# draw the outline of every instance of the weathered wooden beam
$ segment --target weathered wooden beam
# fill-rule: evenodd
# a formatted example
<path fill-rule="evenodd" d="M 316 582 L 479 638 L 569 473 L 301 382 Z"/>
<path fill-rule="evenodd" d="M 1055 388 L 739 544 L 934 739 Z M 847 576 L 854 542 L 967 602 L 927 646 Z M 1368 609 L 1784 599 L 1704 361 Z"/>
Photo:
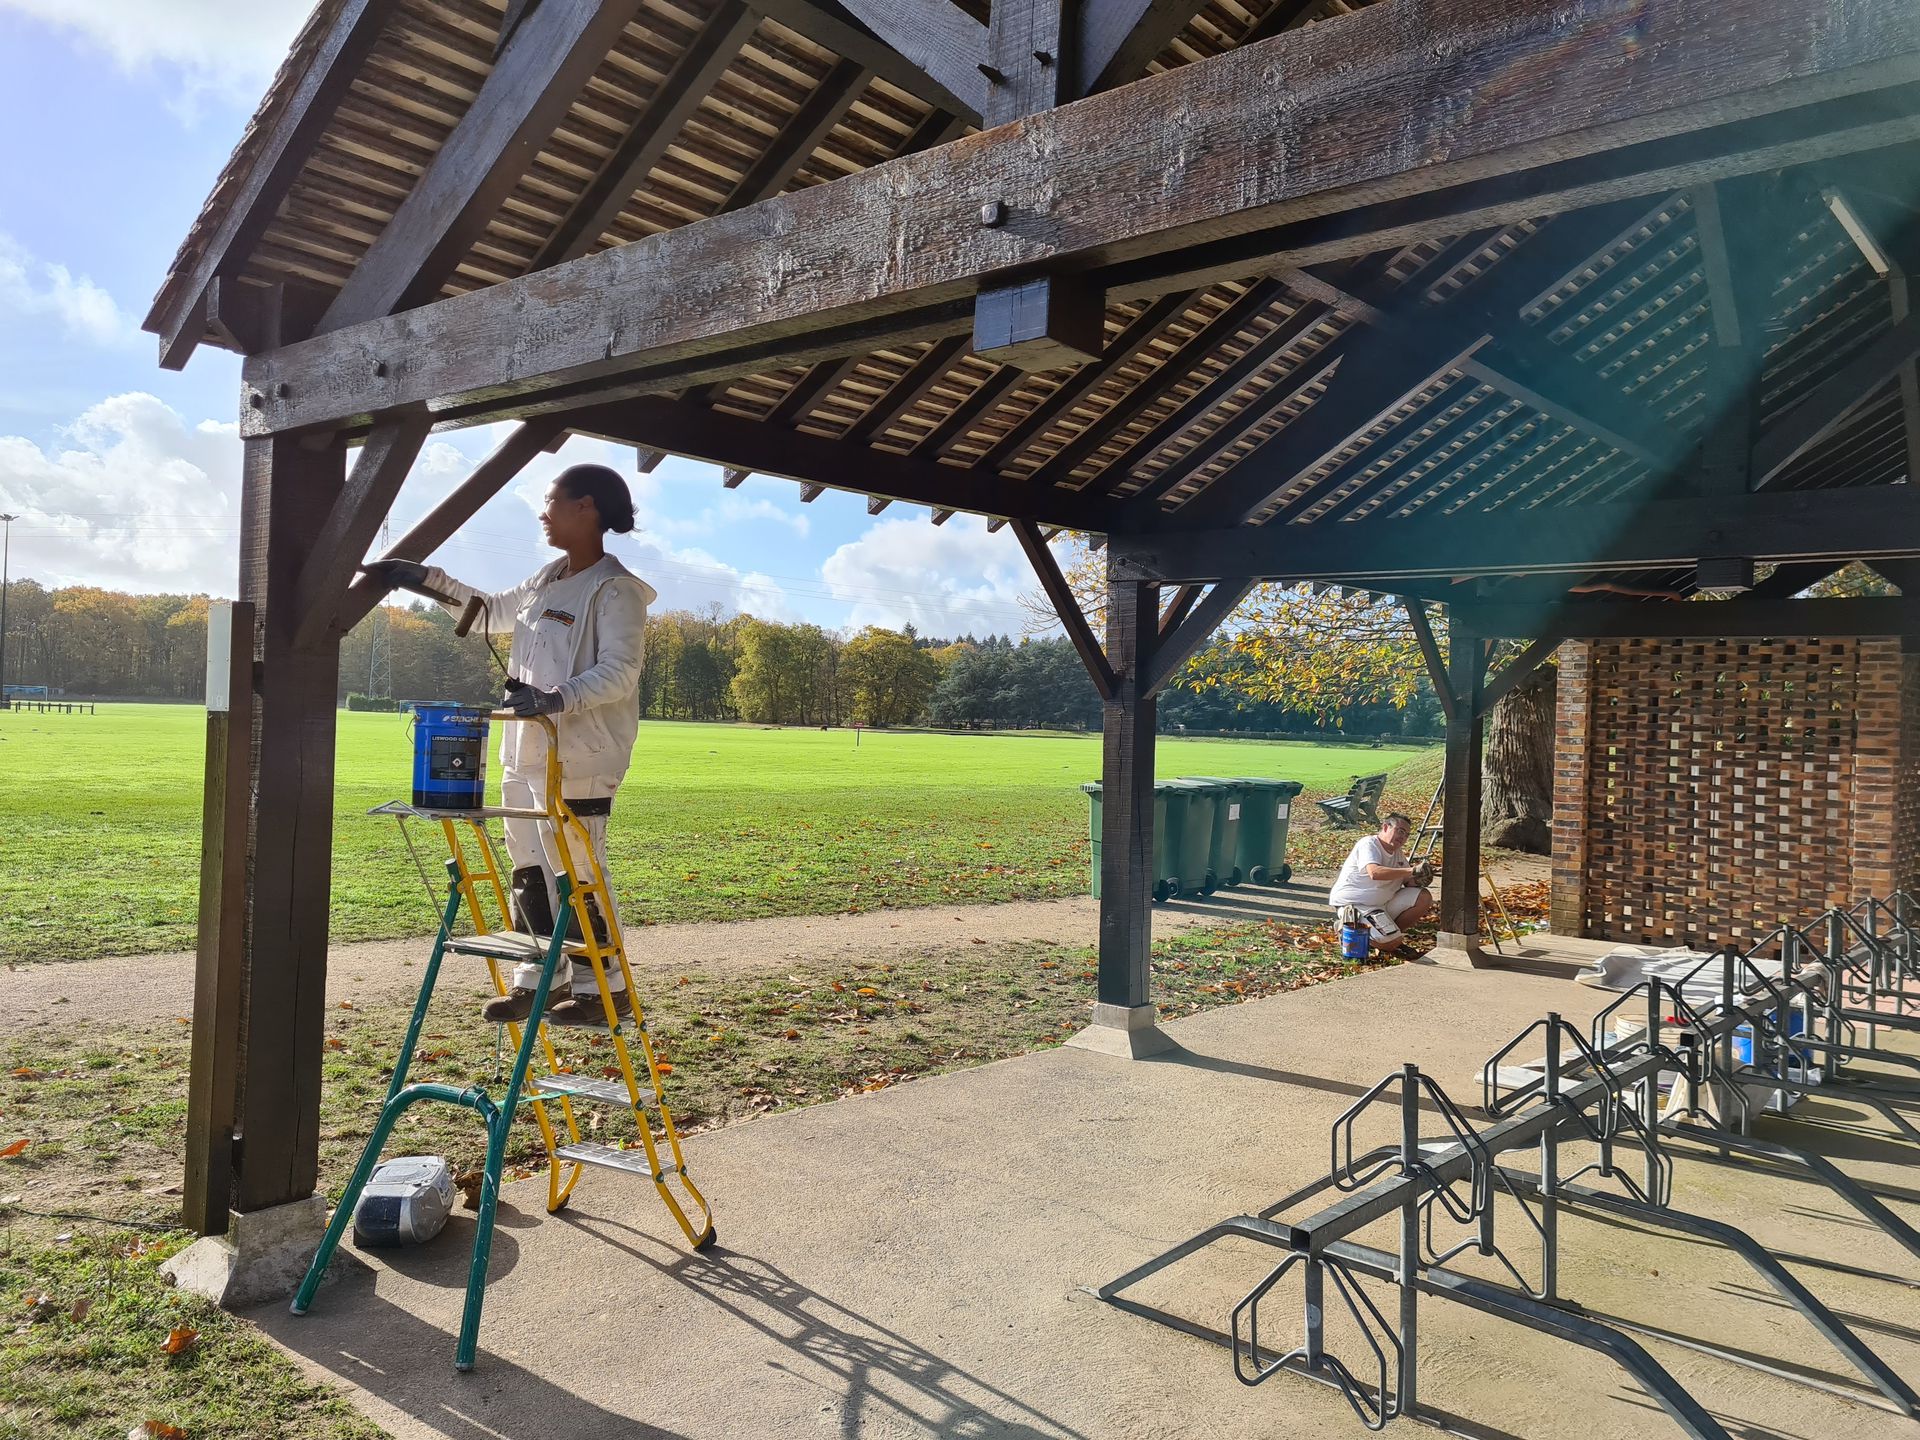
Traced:
<path fill-rule="evenodd" d="M 847 428 L 842 438 L 849 441 L 864 440 L 875 434 L 884 433 L 919 402 L 945 376 L 964 353 L 968 344 L 968 336 L 956 335 L 932 343 L 885 395 L 875 401 L 869 410 Z"/>
<path fill-rule="evenodd" d="M 986 119 L 991 104 L 989 78 L 982 68 L 987 58 L 987 27 L 948 0 L 840 0 L 846 10 L 957 103 L 945 107 Z"/>
<path fill-rule="evenodd" d="M 1910 313 L 1877 335 L 1762 433 L 1754 445 L 1751 482 L 1756 490 L 1775 484 L 1795 461 L 1843 423 L 1890 378 L 1920 353 L 1920 313 Z"/>
<path fill-rule="evenodd" d="M 985 91 L 982 76 L 959 77 L 968 98 L 949 90 L 835 0 L 752 0 L 752 9 L 828 50 L 865 67 L 888 83 L 928 105 L 977 124 Z"/>
<path fill-rule="evenodd" d="M 1030 521 L 1015 519 L 1012 524 L 1017 539 L 1103 701 L 1112 701 L 1116 695 L 1116 677 L 1106 655 L 1092 631 L 1081 607 L 1050 548 L 1040 535 L 1038 527 Z"/>
<path fill-rule="evenodd" d="M 1186 618 L 1207 589 L 1204 585 L 1190 584 L 1180 586 L 1166 605 L 1160 617 L 1157 633 L 1162 641 L 1171 635 Z"/>
<path fill-rule="evenodd" d="M 1128 83 L 1140 75 L 1205 7 L 1204 0 L 1081 0 L 1076 37 L 1075 94 L 1086 95 Z M 1238 43 L 1252 44 L 1282 32 L 1304 18 L 1321 0 L 1277 0 Z"/>
<path fill-rule="evenodd" d="M 1445 730 L 1442 788 L 1442 840 L 1438 928 L 1443 944 L 1472 950 L 1479 938 L 1480 831 L 1482 820 L 1482 761 L 1485 725 L 1481 691 L 1485 674 L 1485 651 L 1478 636 L 1465 630 L 1457 610 L 1449 613 L 1448 687 L 1456 701 Z"/>
<path fill-rule="evenodd" d="M 420 416 L 378 425 L 362 445 L 348 478 L 312 542 L 293 594 L 297 617 L 293 635 L 293 649 L 304 652 L 323 641 L 337 649 L 346 592 L 429 433 L 428 418 Z"/>
<path fill-rule="evenodd" d="M 1050 486 L 1038 486 L 751 421 L 663 397 L 645 398 L 568 413 L 565 423 L 575 431 L 623 443 L 642 444 L 715 465 L 792 479 L 801 483 L 990 516 L 1020 516 L 1082 529 L 1101 528 L 1112 509 L 1101 500 Z"/>
<path fill-rule="evenodd" d="M 892 503 L 889 498 L 881 496 L 868 496 L 866 504 L 867 513 L 871 516 L 879 515 Z"/>
<path fill-rule="evenodd" d="M 658 164 L 753 33 L 760 18 L 738 0 L 723 0 L 657 87 L 640 116 L 550 236 L 529 268 L 537 272 L 588 253 L 609 229 L 653 168 Z M 762 182 L 755 169 L 742 184 Z"/>
<path fill-rule="evenodd" d="M 931 512 L 930 521 L 936 527 L 944 525 L 956 513 L 953 509 L 934 507 Z"/>
<path fill-rule="evenodd" d="M 1914 237 L 1909 233 L 1904 246 L 1893 243 L 1898 222 L 1885 228 L 1870 218 L 1861 204 L 1839 187 L 1829 186 L 1821 194 L 1831 212 L 1851 237 L 1870 267 L 1887 283 L 1892 321 L 1906 320 L 1913 309 L 1912 287 L 1914 280 L 1909 261 Z M 1920 483 L 1920 363 L 1910 356 L 1897 370 L 1909 483 Z M 1905 229 L 1912 231 L 1915 224 L 1909 216 Z"/>
<path fill-rule="evenodd" d="M 1467 409 L 1463 413 L 1436 425 L 1427 436 L 1409 445 L 1376 474 L 1342 497 L 1322 518 L 1334 523 L 1357 515 L 1389 490 L 1396 492 L 1380 502 L 1383 514 L 1433 487 L 1449 472 L 1451 460 L 1475 454 L 1533 421 L 1527 407 L 1515 402 L 1503 411 L 1497 402 Z M 1413 472 L 1431 463 L 1431 468 L 1417 480 L 1408 480 Z M 1407 480 L 1406 488 L 1394 490 Z"/>
<path fill-rule="evenodd" d="M 721 213 L 759 202 L 781 192 L 801 170 L 809 158 L 843 120 L 875 73 L 857 61 L 842 59 L 833 68 L 747 171 L 721 208 Z"/>
<path fill-rule="evenodd" d="M 421 405 L 465 418 L 525 411 L 537 393 L 625 376 L 733 347 L 743 363 L 764 363 L 766 346 L 855 321 L 880 331 L 891 316 L 971 296 L 983 278 L 1026 267 L 1085 269 L 1176 256 L 1183 276 L 1203 244 L 1487 180 L 1588 156 L 1792 110 L 1795 125 L 1819 125 L 1818 106 L 1920 82 L 1920 17 L 1898 0 L 1859 0 L 1815 14 L 1789 0 L 1740 0 L 1733 11 L 1674 5 L 1643 12 L 1639 42 L 1623 53 L 1611 0 L 1429 0 L 1376 7 L 1183 67 L 983 135 L 424 308 L 249 361 L 245 377 L 268 402 L 247 418 L 248 433 L 367 422 L 373 415 Z M 1497 77 L 1552 71 L 1556 104 L 1544 107 Z M 1444 133 L 1448 145 L 1408 156 L 1402 136 Z M 1008 208 L 1005 225 L 980 227 L 980 205 L 996 198 Z M 1080 162 L 1072 195 L 1059 193 L 1058 155 Z M 1284 74 L 1290 77 L 1287 105 L 1255 103 Z M 1526 194 L 1514 202 L 1557 210 L 1581 200 Z M 1116 299 L 1174 288 L 1166 270 L 1156 289 L 1108 293 Z M 381 355 L 408 357 L 379 376 L 372 366 Z M 1181 126 L 1148 125 L 1147 117 L 1178 112 Z M 1272 164 L 1274 155 L 1311 156 L 1311 163 Z M 1463 112 L 1460 94 L 1482 97 Z"/>
<path fill-rule="evenodd" d="M 395 541 L 380 558 L 424 561 L 556 438 L 564 438 L 566 432 L 558 419 L 540 418 L 519 424 L 474 470 L 471 475 Z M 366 616 L 388 593 L 387 587 L 364 575 L 351 584 L 338 608 L 337 628 L 344 634 Z"/>
<path fill-rule="evenodd" d="M 827 487 L 823 485 L 811 483 L 801 485 L 799 497 L 802 503 L 811 503 L 824 493 Z"/>
<path fill-rule="evenodd" d="M 1004 395 L 1024 378 L 1024 372 L 1012 366 L 1003 366 L 981 383 L 915 442 L 912 448 L 915 453 L 938 455 L 967 434 L 980 416 L 997 406 Z"/>
<path fill-rule="evenodd" d="M 982 114 L 982 124 L 989 129 L 1059 105 L 1076 97 L 1078 91 L 1072 71 L 1074 60 L 1072 30 L 1085 0 L 999 0 L 990 9 L 983 50 L 976 67 L 988 82 Z"/>
<path fill-rule="evenodd" d="M 1484 684 L 1479 702 L 1484 713 L 1490 714 L 1499 701 L 1522 683 L 1536 670 L 1551 658 L 1568 637 L 1556 630 L 1536 637 L 1495 676 Z M 1476 633 L 1491 634 L 1476 629 Z M 1477 613 L 1473 624 L 1478 625 Z"/>
<path fill-rule="evenodd" d="M 736 467 L 724 467 L 723 472 L 723 487 L 730 489 L 736 488 L 744 482 L 752 472 L 748 469 Z"/>
<path fill-rule="evenodd" d="M 472 247 L 641 6 L 638 0 L 545 0 L 524 19 L 457 126 L 343 285 L 320 325 L 322 334 L 363 324 L 432 301 Z"/>
<path fill-rule="evenodd" d="M 1640 638 L 1715 638 L 1734 639 L 1791 636 L 1896 635 L 1920 633 L 1920 601 L 1903 596 L 1818 599 L 1757 599 L 1744 595 L 1731 600 L 1702 602 L 1573 600 L 1551 605 L 1474 604 L 1470 611 L 1472 625 L 1490 635 L 1521 636 L 1536 632 L 1528 627 L 1544 626 L 1561 639 Z"/>
<path fill-rule="evenodd" d="M 1827 561 L 1781 564 L 1773 573 L 1750 588 L 1743 598 L 1758 600 L 1791 598 L 1836 573 L 1845 566 Z"/>
<path fill-rule="evenodd" d="M 635 472 L 642 475 L 651 474 L 666 459 L 666 452 L 645 446 L 636 448 L 635 459 Z"/>
<path fill-rule="evenodd" d="M 1439 650 L 1423 600 L 1401 594 L 1399 599 L 1413 632 L 1431 683 L 1446 720 L 1450 725 L 1455 720 L 1457 705 L 1445 659 Z"/>
<path fill-rule="evenodd" d="M 158 301 L 143 326 L 159 336 L 160 366 L 174 370 L 183 368 L 202 337 L 201 328 L 208 289 L 217 278 L 230 277 L 262 237 L 331 122 L 337 108 L 398 5 L 398 0 L 347 0 L 333 9 L 330 24 L 288 99 L 268 125 L 232 197 L 223 197 L 220 220 L 198 251 L 185 257 L 184 276 L 170 287 L 173 298 L 163 307 Z"/>
<path fill-rule="evenodd" d="M 1730 554 L 1762 559 L 1846 559 L 1920 554 L 1920 510 L 1900 486 L 1753 495 L 1737 506 L 1712 497 L 1397 519 L 1378 523 L 1286 524 L 1112 536 L 1111 543 L 1124 576 L 1173 584 L 1241 575 L 1335 580 L 1366 575 L 1378 589 L 1399 577 L 1493 575 L 1691 567 L 1704 555 Z"/>
<path fill-rule="evenodd" d="M 762 422 L 771 425 L 787 425 L 803 420 L 816 404 L 835 389 L 855 371 L 862 357 L 850 356 L 838 360 L 818 362 L 807 370 L 770 409 Z"/>
<path fill-rule="evenodd" d="M 1153 658 L 1143 677 L 1142 683 L 1149 694 L 1158 695 L 1196 653 L 1203 648 L 1214 633 L 1253 589 L 1256 582 L 1248 579 L 1218 581 L 1171 635 L 1162 635 L 1157 642 Z"/>

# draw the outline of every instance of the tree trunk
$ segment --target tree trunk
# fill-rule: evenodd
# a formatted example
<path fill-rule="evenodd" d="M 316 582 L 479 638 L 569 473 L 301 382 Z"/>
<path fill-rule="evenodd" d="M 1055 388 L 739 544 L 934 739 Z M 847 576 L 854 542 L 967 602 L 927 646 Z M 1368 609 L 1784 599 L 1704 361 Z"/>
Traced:
<path fill-rule="evenodd" d="M 1545 663 L 1497 704 L 1491 717 L 1483 780 L 1482 839 L 1488 845 L 1546 855 L 1550 847 L 1553 793 L 1552 761 L 1555 726 L 1557 665 Z"/>

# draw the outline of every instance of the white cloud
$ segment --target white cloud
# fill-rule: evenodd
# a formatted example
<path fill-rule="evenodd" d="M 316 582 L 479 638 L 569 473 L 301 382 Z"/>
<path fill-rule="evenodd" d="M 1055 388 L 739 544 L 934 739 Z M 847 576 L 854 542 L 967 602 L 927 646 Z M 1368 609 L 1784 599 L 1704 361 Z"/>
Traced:
<path fill-rule="evenodd" d="M 938 528 L 919 517 L 879 521 L 857 540 L 839 547 L 824 563 L 821 570 L 835 597 L 850 604 L 849 627 L 878 625 L 896 629 L 910 623 L 923 635 L 947 638 L 964 634 L 1021 633 L 1025 616 L 1020 597 L 1038 587 L 1012 532 L 989 533 L 978 517 L 958 516 Z"/>
<path fill-rule="evenodd" d="M 235 425 L 206 421 L 190 427 L 177 412 L 149 393 L 130 393 L 105 399 L 87 409 L 62 435 L 68 447 L 44 449 L 21 436 L 0 436 L 0 510 L 18 516 L 12 528 L 12 572 L 50 585 L 89 584 L 129 591 L 200 591 L 231 596 L 236 583 L 240 454 Z"/>
<path fill-rule="evenodd" d="M 1 6 L 78 35 L 85 42 L 105 52 L 125 73 L 136 74 L 162 66 L 175 72 L 184 85 L 179 103 L 190 110 L 204 94 L 250 106 L 257 101 L 312 6 L 305 0 L 73 0 L 0 0 Z"/>
<path fill-rule="evenodd" d="M 137 344 L 138 328 L 107 291 L 84 275 L 76 277 L 63 265 L 37 259 L 14 239 L 0 231 L 0 321 L 49 321 L 66 337 L 104 346 Z"/>

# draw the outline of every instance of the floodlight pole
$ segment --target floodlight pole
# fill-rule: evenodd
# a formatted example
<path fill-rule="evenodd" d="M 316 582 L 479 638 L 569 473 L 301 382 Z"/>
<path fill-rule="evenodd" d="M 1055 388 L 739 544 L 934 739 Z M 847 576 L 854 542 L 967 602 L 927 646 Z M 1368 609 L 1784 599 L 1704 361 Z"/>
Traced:
<path fill-rule="evenodd" d="M 9 708 L 6 700 L 5 673 L 7 614 L 7 594 L 9 582 L 10 556 L 10 525 L 18 517 L 10 514 L 0 514 L 0 708 Z"/>

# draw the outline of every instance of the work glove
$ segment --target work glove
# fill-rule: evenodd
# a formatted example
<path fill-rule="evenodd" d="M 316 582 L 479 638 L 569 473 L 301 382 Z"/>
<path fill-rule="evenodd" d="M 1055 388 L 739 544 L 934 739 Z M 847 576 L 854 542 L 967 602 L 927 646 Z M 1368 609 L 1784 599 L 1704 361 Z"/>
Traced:
<path fill-rule="evenodd" d="M 402 588 L 424 593 L 428 575 L 428 567 L 421 563 L 407 560 L 378 560 L 362 565 L 362 570 L 390 589 Z"/>
<path fill-rule="evenodd" d="M 1434 870 L 1431 861 L 1422 859 L 1413 869 L 1411 880 L 1412 885 L 1423 888 L 1431 883 L 1434 877 Z"/>
<path fill-rule="evenodd" d="M 543 690 L 523 683 L 509 682 L 504 705 L 522 719 L 540 715 L 551 715 L 560 713 L 563 707 L 563 698 L 559 690 Z"/>

